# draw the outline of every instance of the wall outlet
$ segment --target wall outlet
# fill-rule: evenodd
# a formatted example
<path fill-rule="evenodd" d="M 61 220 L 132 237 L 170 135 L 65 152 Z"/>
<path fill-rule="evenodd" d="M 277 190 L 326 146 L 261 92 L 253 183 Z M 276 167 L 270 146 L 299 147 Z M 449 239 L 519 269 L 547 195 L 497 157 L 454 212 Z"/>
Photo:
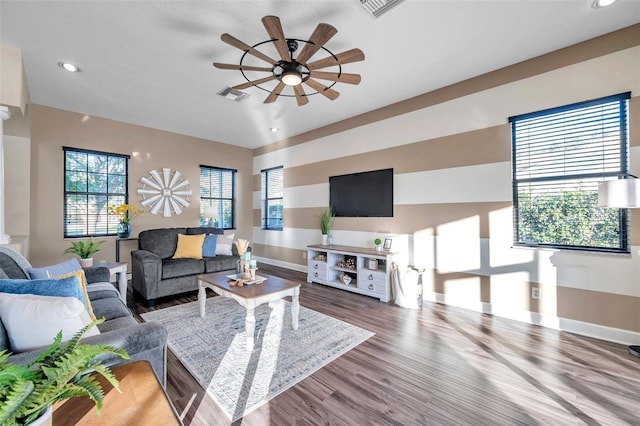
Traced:
<path fill-rule="evenodd" d="M 307 259 L 307 252 L 305 251 L 302 252 L 302 257 L 303 259 Z"/>
<path fill-rule="evenodd" d="M 532 287 L 531 290 L 531 298 L 534 299 L 539 299 L 540 297 L 540 288 L 538 287 Z"/>

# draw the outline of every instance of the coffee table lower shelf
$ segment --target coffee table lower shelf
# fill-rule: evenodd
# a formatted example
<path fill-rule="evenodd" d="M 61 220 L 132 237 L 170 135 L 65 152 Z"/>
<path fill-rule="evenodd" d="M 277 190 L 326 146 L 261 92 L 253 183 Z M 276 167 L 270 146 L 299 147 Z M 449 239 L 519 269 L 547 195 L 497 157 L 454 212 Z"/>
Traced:
<path fill-rule="evenodd" d="M 199 289 L 198 298 L 201 318 L 206 315 L 206 288 L 210 289 L 218 295 L 233 299 L 246 309 L 245 328 L 247 349 L 252 350 L 254 345 L 255 337 L 255 308 L 263 304 L 279 300 L 290 296 L 292 300 L 291 310 L 292 316 L 292 326 L 293 330 L 298 330 L 300 284 L 277 277 L 266 274 L 262 283 L 242 287 L 230 285 L 235 281 L 229 279 L 226 271 L 198 276 Z"/>

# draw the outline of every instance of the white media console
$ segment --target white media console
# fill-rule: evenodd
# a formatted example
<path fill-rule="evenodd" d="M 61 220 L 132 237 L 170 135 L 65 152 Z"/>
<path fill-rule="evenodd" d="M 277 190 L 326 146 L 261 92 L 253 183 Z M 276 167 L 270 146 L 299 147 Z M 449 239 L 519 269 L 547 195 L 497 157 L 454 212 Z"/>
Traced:
<path fill-rule="evenodd" d="M 370 248 L 337 245 L 309 245 L 307 250 L 308 268 L 307 282 L 313 282 L 377 298 L 384 302 L 388 302 L 391 298 L 390 274 L 394 253 L 389 251 L 378 251 Z"/>

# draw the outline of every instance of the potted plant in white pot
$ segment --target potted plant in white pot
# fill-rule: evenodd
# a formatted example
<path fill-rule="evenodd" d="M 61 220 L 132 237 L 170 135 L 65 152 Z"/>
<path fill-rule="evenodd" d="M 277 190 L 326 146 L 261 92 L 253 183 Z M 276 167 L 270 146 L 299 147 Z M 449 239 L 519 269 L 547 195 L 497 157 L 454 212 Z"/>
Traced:
<path fill-rule="evenodd" d="M 334 215 L 331 208 L 328 207 L 320 214 L 319 219 L 320 228 L 322 235 L 322 244 L 327 246 L 328 241 L 328 237 L 334 221 Z"/>
<path fill-rule="evenodd" d="M 119 382 L 107 367 L 95 359 L 104 353 L 117 355 L 127 360 L 130 356 L 122 349 L 106 345 L 88 345 L 80 344 L 81 338 L 88 329 L 105 321 L 101 319 L 92 322 L 76 333 L 69 341 L 62 343 L 62 332 L 58 333 L 50 347 L 43 351 L 35 361 L 28 365 L 13 364 L 8 362 L 10 353 L 5 351 L 0 352 L 0 425 L 51 425 L 52 406 L 56 403 L 77 396 L 87 396 L 95 402 L 98 412 L 101 412 L 104 394 L 99 382 L 92 376 L 88 374 L 94 372 L 101 375 L 119 391 Z"/>
<path fill-rule="evenodd" d="M 382 240 L 380 238 L 376 238 L 374 241 L 374 243 L 376 251 L 382 251 Z"/>
<path fill-rule="evenodd" d="M 101 245 L 105 242 L 104 240 L 95 242 L 91 240 L 85 241 L 80 240 L 71 242 L 71 247 L 67 248 L 63 253 L 71 253 L 77 255 L 80 259 L 80 263 L 83 268 L 87 268 L 93 266 L 93 255 L 99 251 Z"/>

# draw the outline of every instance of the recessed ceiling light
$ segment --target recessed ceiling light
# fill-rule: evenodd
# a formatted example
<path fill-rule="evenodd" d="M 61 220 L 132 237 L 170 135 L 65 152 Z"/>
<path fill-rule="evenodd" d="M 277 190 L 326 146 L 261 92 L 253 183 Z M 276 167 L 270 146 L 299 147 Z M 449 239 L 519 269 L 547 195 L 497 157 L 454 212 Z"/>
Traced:
<path fill-rule="evenodd" d="M 271 127 L 270 130 L 273 133 L 277 133 L 279 130 L 279 128 L 275 127 Z"/>
<path fill-rule="evenodd" d="M 68 62 L 58 62 L 58 65 L 62 68 L 69 72 L 75 73 L 76 72 L 80 72 L 80 69 L 76 66 L 75 65 Z"/>
<path fill-rule="evenodd" d="M 609 6 L 615 2 L 617 0 L 594 0 L 594 1 L 592 4 L 592 8 L 601 8 Z"/>

